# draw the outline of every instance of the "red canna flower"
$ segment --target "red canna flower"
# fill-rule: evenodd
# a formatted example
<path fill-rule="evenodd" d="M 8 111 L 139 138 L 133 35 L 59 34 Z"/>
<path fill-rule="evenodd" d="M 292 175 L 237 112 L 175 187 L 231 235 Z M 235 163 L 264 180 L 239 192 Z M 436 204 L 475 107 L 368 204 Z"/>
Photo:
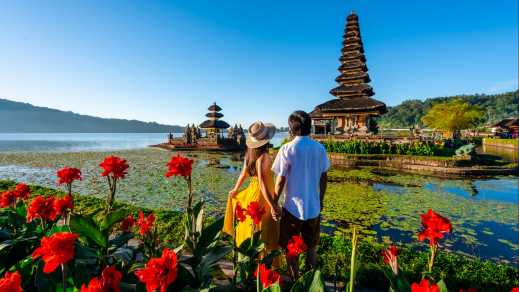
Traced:
<path fill-rule="evenodd" d="M 258 201 L 254 201 L 248 204 L 247 211 L 248 215 L 250 216 L 254 223 L 256 225 L 260 224 L 261 220 L 263 216 L 266 212 L 264 207 L 262 207 Z"/>
<path fill-rule="evenodd" d="M 15 272 L 6 272 L 2 278 L 0 278 L 0 291 L 18 292 L 22 292 L 21 283 L 22 278 L 19 272 L 17 271 Z"/>
<path fill-rule="evenodd" d="M 176 280 L 177 276 L 177 256 L 174 251 L 165 248 L 162 253 L 162 256 L 159 258 L 154 258 L 150 259 L 143 269 L 138 269 L 135 273 L 140 282 L 145 283 L 146 288 L 148 292 L 152 292 L 159 288 L 161 292 L 166 292 L 167 288 L 171 284 Z"/>
<path fill-rule="evenodd" d="M 107 266 L 103 271 L 100 277 L 96 277 L 92 278 L 87 287 L 84 283 L 81 288 L 81 292 L 107 292 L 111 291 L 116 292 L 120 292 L 120 287 L 119 287 L 122 277 L 122 273 L 117 270 L 114 266 Z"/>
<path fill-rule="evenodd" d="M 510 292 L 519 292 L 519 287 L 515 287 L 513 288 L 512 288 Z"/>
<path fill-rule="evenodd" d="M 45 273 L 51 273 L 55 271 L 57 267 L 73 259 L 75 251 L 75 242 L 79 235 L 68 232 L 58 232 L 48 237 L 44 236 L 41 240 L 40 246 L 33 252 L 32 257 L 33 261 L 41 256 L 45 264 L 43 271 Z"/>
<path fill-rule="evenodd" d="M 422 279 L 420 283 L 419 284 L 415 283 L 414 282 L 411 286 L 411 291 L 414 292 L 438 292 L 440 291 L 438 286 L 435 284 L 433 282 L 432 286 L 427 279 Z"/>
<path fill-rule="evenodd" d="M 1 208 L 5 208 L 10 207 L 15 205 L 17 198 L 17 196 L 15 192 L 13 191 L 6 191 L 0 194 L 0 206 Z"/>
<path fill-rule="evenodd" d="M 155 220 L 155 216 L 151 212 L 146 218 L 142 211 L 139 211 L 139 216 L 137 222 L 138 227 L 139 225 L 139 233 L 142 235 L 149 233 L 152 227 Z"/>
<path fill-rule="evenodd" d="M 63 198 L 59 199 L 55 199 L 54 204 L 54 208 L 57 214 L 57 215 L 61 215 L 65 213 L 68 210 L 72 210 L 74 206 L 73 203 L 73 199 L 71 195 L 65 195 Z"/>
<path fill-rule="evenodd" d="M 58 214 L 54 206 L 55 198 L 52 196 L 46 198 L 42 196 L 36 196 L 30 203 L 27 209 L 27 221 L 30 222 L 34 219 L 38 218 L 42 220 L 53 221 L 56 219 Z"/>
<path fill-rule="evenodd" d="M 398 250 L 396 246 L 391 245 L 390 247 L 382 251 L 382 253 L 384 261 L 385 264 L 389 264 L 391 262 L 392 258 L 396 258 L 398 254 Z"/>
<path fill-rule="evenodd" d="M 31 192 L 30 188 L 26 184 L 22 183 L 18 183 L 20 184 L 17 184 L 14 191 L 16 195 L 17 198 L 24 199 L 28 199 L 29 196 Z"/>
<path fill-rule="evenodd" d="M 187 177 L 191 176 L 193 160 L 177 155 L 178 156 L 173 156 L 169 162 L 167 164 L 168 170 L 165 175 L 167 177 L 176 176 L 180 176 Z"/>
<path fill-rule="evenodd" d="M 436 245 L 439 239 L 443 238 L 445 233 L 451 232 L 452 228 L 451 222 L 446 218 L 433 211 L 432 209 L 429 209 L 427 213 L 422 215 L 421 216 L 423 231 L 418 234 L 419 241 L 422 241 L 428 238 L 430 246 Z"/>
<path fill-rule="evenodd" d="M 70 184 L 75 180 L 81 180 L 82 178 L 81 174 L 81 170 L 77 168 L 67 167 L 65 167 L 57 171 L 58 182 L 58 185 L 65 184 Z"/>
<path fill-rule="evenodd" d="M 292 236 L 287 245 L 287 255 L 290 257 L 296 257 L 300 254 L 306 251 L 308 248 L 303 239 L 302 236 L 298 235 L 299 236 Z"/>
<path fill-rule="evenodd" d="M 258 270 L 260 274 L 260 281 L 262 285 L 263 288 L 265 289 L 276 283 L 279 283 L 280 279 L 280 274 L 272 270 L 270 270 L 264 265 L 266 264 L 260 264 L 254 274 L 254 275 L 257 279 L 258 275 Z"/>
<path fill-rule="evenodd" d="M 123 178 L 125 177 L 127 170 L 129 166 L 127 163 L 127 161 L 116 156 L 109 156 L 104 159 L 104 161 L 99 165 L 102 169 L 103 167 L 103 173 L 102 171 L 101 176 L 111 176 L 116 179 Z"/>
<path fill-rule="evenodd" d="M 125 232 L 128 232 L 130 228 L 134 226 L 135 224 L 135 220 L 133 216 L 131 215 L 129 215 L 122 221 L 121 226 L 121 230 Z"/>
<path fill-rule="evenodd" d="M 242 208 L 240 204 L 238 203 L 237 202 L 235 209 L 235 216 L 239 222 L 244 222 L 246 219 L 246 210 Z"/>
<path fill-rule="evenodd" d="M 102 280 L 97 277 L 93 277 L 88 284 L 88 286 L 85 285 L 87 284 L 82 284 L 80 292 L 109 292 L 109 290 L 108 289 L 103 287 L 103 285 Z"/>

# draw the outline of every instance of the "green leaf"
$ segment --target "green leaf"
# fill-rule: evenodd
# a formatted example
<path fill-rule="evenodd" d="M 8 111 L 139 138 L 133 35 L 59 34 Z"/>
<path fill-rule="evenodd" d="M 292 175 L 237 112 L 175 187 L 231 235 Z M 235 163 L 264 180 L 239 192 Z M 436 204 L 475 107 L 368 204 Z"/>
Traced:
<path fill-rule="evenodd" d="M 128 215 L 128 211 L 124 209 L 121 208 L 110 212 L 100 221 L 100 230 L 102 231 L 106 231 L 110 229 L 113 225 L 123 220 Z"/>
<path fill-rule="evenodd" d="M 215 240 L 222 229 L 223 228 L 224 218 L 220 217 L 213 222 L 205 228 L 203 230 L 199 239 L 199 241 L 198 246 L 206 248 L 215 241 Z"/>
<path fill-rule="evenodd" d="M 265 289 L 263 289 L 263 292 L 281 292 L 282 290 L 279 284 L 277 283 L 276 283 Z"/>
<path fill-rule="evenodd" d="M 266 263 L 273 262 L 271 261 L 282 254 L 282 251 L 279 249 L 274 249 L 276 250 L 272 250 L 268 255 L 261 259 L 260 263 Z"/>
<path fill-rule="evenodd" d="M 199 233 L 201 232 L 203 228 L 204 211 L 205 210 L 201 209 L 200 210 L 196 216 L 195 225 L 195 232 Z"/>
<path fill-rule="evenodd" d="M 132 249 L 125 247 L 119 247 L 115 252 L 111 254 L 111 256 L 122 261 L 123 263 L 127 264 L 131 262 L 133 258 L 134 253 Z"/>
<path fill-rule="evenodd" d="M 72 215 L 70 221 L 70 226 L 73 231 L 81 236 L 90 240 L 101 247 L 106 248 L 108 244 L 107 239 L 99 229 L 98 227 L 92 219 L 78 215 Z"/>
<path fill-rule="evenodd" d="M 264 247 L 264 243 L 260 240 L 261 232 L 259 231 L 253 235 L 253 238 L 248 238 L 242 242 L 238 248 L 239 252 L 245 255 L 249 256 L 254 257 L 255 254 L 262 251 Z M 254 243 L 252 247 L 251 243 L 252 239 Z"/>
<path fill-rule="evenodd" d="M 447 286 L 446 285 L 444 281 L 442 280 L 444 279 L 440 280 L 437 284 L 438 288 L 439 286 L 440 292 L 448 292 Z"/>
<path fill-rule="evenodd" d="M 324 292 L 324 282 L 322 278 L 320 270 L 316 269 L 317 270 L 311 270 L 306 273 L 295 282 L 290 291 L 297 292 L 311 291 L 314 292 Z"/>
<path fill-rule="evenodd" d="M 128 241 L 134 237 L 134 234 L 129 232 L 123 232 L 125 233 L 120 233 L 113 238 L 114 239 L 109 240 L 110 248 L 118 248 L 128 243 Z"/>
<path fill-rule="evenodd" d="M 210 269 L 219 261 L 232 251 L 232 247 L 228 246 L 217 246 L 210 250 L 207 254 L 203 256 L 199 266 L 200 270 L 209 272 Z"/>

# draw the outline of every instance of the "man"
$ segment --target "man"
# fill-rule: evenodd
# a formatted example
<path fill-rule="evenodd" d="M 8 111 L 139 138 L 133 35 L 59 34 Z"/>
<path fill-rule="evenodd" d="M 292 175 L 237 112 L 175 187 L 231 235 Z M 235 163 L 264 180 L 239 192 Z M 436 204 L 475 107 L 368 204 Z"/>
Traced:
<path fill-rule="evenodd" d="M 330 165 L 324 146 L 309 137 L 311 130 L 311 118 L 305 111 L 296 111 L 290 115 L 288 121 L 290 132 L 294 139 L 280 148 L 272 167 L 273 172 L 277 175 L 275 190 L 278 199 L 281 192 L 285 191 L 285 200 L 282 210 L 272 208 L 272 216 L 276 221 L 281 215 L 279 243 L 281 247 L 286 248 L 291 237 L 295 235 L 301 235 L 308 248 L 307 255 L 307 264 L 314 269 L 316 265 L 316 249 L 319 242 L 320 230 L 320 213 L 322 209 L 324 197 L 327 185 L 327 172 Z M 296 279 L 299 275 L 297 259 L 287 257 L 288 266 L 292 279 Z"/>

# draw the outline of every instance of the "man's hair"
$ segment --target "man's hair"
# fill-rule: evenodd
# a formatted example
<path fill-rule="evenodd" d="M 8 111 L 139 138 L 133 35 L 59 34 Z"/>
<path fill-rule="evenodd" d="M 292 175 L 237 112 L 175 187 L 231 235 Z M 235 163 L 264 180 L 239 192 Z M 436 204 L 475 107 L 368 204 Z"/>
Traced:
<path fill-rule="evenodd" d="M 307 113 L 303 111 L 299 110 L 294 112 L 289 116 L 288 123 L 290 130 L 291 134 L 294 136 L 306 136 L 310 134 L 311 132 L 311 119 L 308 113 Z"/>

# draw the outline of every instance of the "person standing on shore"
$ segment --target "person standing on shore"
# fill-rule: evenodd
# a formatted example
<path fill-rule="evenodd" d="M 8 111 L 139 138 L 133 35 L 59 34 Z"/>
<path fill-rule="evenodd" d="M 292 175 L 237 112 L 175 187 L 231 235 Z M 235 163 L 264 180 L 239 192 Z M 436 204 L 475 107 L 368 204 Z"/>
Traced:
<path fill-rule="evenodd" d="M 308 247 L 307 254 L 307 264 L 312 268 L 316 267 L 317 256 L 316 251 L 320 235 L 320 214 L 322 210 L 324 197 L 327 185 L 327 174 L 330 164 L 324 146 L 310 138 L 311 128 L 311 118 L 305 111 L 296 111 L 290 115 L 288 121 L 290 132 L 294 139 L 281 147 L 273 163 L 272 170 L 276 175 L 275 193 L 274 197 L 279 198 L 282 192 L 286 192 L 283 208 L 271 208 L 273 220 L 281 220 L 279 242 L 280 246 L 286 249 L 288 242 L 292 236 L 301 236 Z M 297 258 L 286 257 L 290 275 L 295 281 L 299 276 Z"/>

